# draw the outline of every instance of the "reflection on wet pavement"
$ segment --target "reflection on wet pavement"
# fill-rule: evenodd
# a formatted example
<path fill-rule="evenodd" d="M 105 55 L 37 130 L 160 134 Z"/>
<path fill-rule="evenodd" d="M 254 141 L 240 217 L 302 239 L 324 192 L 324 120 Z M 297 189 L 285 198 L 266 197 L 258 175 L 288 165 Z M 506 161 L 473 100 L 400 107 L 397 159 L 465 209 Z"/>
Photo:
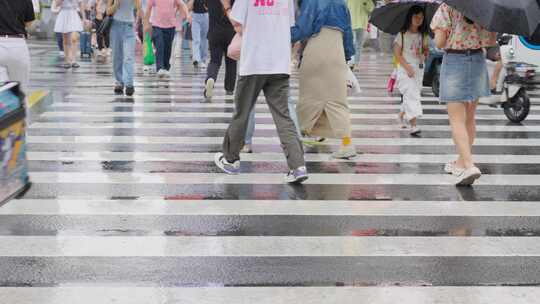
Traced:
<path fill-rule="evenodd" d="M 482 183 L 470 188 L 456 188 L 442 172 L 443 165 L 455 157 L 445 108 L 426 88 L 423 100 L 425 117 L 421 118 L 422 135 L 413 139 L 396 125 L 400 97 L 387 95 L 384 86 L 391 69 L 390 58 L 371 54 L 362 59 L 361 86 L 365 86 L 362 95 L 350 98 L 354 140 L 360 156 L 352 161 L 335 161 L 329 157 L 339 144 L 331 139 L 320 145 L 305 147 L 308 170 L 313 178 L 305 185 L 285 185 L 280 180 L 287 169 L 273 123 L 262 97 L 257 106 L 254 154 L 242 155 L 241 177 L 225 177 L 213 164 L 212 153 L 220 150 L 222 137 L 235 109 L 218 79 L 215 98 L 210 102 L 202 98 L 204 71 L 193 69 L 187 57 L 179 58 L 171 82 L 161 82 L 136 71 L 137 92 L 132 99 L 112 95 L 111 66 L 82 62 L 78 72 L 59 70 L 52 43 L 32 42 L 38 51 L 33 58 L 32 85 L 36 88 L 50 88 L 54 102 L 28 126 L 29 168 L 35 184 L 25 196 L 0 207 L 0 296 L 10 304 L 25 298 L 27 303 L 56 304 L 71 303 L 182 303 L 329 303 L 390 303 L 414 304 L 423 303 L 535 303 L 540 292 L 514 286 L 540 286 L 540 188 L 537 183 L 540 172 L 540 110 L 533 108 L 530 117 L 521 124 L 510 124 L 500 109 L 479 106 L 478 139 L 474 151 L 478 165 L 485 175 Z M 298 74 L 292 76 L 291 99 L 298 98 Z M 483 286 L 505 286 L 485 291 Z"/>

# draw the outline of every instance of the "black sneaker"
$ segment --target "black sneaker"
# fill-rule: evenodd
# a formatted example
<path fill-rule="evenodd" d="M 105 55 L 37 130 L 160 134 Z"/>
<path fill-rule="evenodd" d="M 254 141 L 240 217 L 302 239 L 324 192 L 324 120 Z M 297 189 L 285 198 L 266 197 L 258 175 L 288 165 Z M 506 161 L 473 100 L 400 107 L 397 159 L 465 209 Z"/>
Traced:
<path fill-rule="evenodd" d="M 132 86 L 127 86 L 125 92 L 126 95 L 129 96 L 133 96 L 133 95 L 135 91 L 134 87 Z"/>
<path fill-rule="evenodd" d="M 114 93 L 117 95 L 123 95 L 124 93 L 124 87 L 120 85 L 116 85 L 114 88 Z"/>
<path fill-rule="evenodd" d="M 199 65 L 198 61 L 193 61 L 193 65 L 196 69 Z"/>

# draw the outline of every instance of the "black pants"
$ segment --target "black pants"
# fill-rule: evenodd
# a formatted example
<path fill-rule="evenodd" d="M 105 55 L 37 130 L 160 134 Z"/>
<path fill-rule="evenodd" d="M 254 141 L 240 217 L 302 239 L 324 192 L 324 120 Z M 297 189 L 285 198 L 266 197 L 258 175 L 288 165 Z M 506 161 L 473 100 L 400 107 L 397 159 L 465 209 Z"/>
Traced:
<path fill-rule="evenodd" d="M 209 35 L 209 43 L 211 59 L 207 69 L 207 79 L 212 78 L 216 81 L 222 62 L 224 55 L 225 57 L 225 77 L 224 86 L 226 91 L 234 91 L 235 86 L 236 82 L 237 66 L 237 62 L 227 57 L 227 50 L 229 45 L 234 37 L 234 33 L 230 33 L 226 34 L 221 33 L 218 35 Z"/>
<path fill-rule="evenodd" d="M 108 30 L 107 32 L 106 32 L 102 34 L 97 33 L 97 37 L 98 49 L 101 50 L 105 48 L 110 48 L 110 34 Z M 95 19 L 95 26 L 98 30 L 103 20 L 101 20 Z"/>

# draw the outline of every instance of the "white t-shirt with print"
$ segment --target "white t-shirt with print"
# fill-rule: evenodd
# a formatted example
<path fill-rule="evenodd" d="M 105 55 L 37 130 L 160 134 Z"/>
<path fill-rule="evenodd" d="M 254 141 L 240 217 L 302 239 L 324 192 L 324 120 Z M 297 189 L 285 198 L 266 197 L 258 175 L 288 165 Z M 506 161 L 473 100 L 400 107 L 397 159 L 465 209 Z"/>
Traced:
<path fill-rule="evenodd" d="M 243 25 L 242 45 L 239 72 L 240 76 L 254 75 L 283 74 L 290 74 L 291 52 L 291 33 L 290 28 L 294 25 L 295 19 L 294 0 L 237 0 L 234 4 L 231 15 L 233 20 Z"/>
<path fill-rule="evenodd" d="M 417 33 L 406 32 L 403 36 L 403 40 L 402 37 L 402 33 L 398 34 L 395 39 L 395 44 L 403 48 L 403 53 L 402 55 L 406 61 L 410 64 L 418 64 L 425 60 L 423 59 L 422 46 L 423 41 L 421 33 Z M 402 40 L 404 45 L 402 47 Z"/>

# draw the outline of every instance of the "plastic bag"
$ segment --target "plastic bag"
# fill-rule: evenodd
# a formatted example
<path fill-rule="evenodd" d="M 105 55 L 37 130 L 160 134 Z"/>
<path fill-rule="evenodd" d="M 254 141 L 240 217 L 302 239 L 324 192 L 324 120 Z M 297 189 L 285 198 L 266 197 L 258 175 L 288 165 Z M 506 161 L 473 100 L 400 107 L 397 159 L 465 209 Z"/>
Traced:
<path fill-rule="evenodd" d="M 388 93 L 392 94 L 394 91 L 395 86 L 397 79 L 397 70 L 395 69 L 390 76 L 389 81 L 388 79 L 387 89 Z"/>
<path fill-rule="evenodd" d="M 143 49 L 144 57 L 143 59 L 144 65 L 151 65 L 155 63 L 155 57 L 151 40 L 150 33 L 146 33 L 144 39 L 144 44 Z"/>
<path fill-rule="evenodd" d="M 237 33 L 233 38 L 228 48 L 227 55 L 230 58 L 237 61 L 240 59 L 242 44 L 242 37 L 241 35 Z"/>
<path fill-rule="evenodd" d="M 347 77 L 347 82 L 348 94 L 350 95 L 354 95 L 362 93 L 359 82 L 355 75 L 351 69 L 347 67 L 348 72 Z"/>

